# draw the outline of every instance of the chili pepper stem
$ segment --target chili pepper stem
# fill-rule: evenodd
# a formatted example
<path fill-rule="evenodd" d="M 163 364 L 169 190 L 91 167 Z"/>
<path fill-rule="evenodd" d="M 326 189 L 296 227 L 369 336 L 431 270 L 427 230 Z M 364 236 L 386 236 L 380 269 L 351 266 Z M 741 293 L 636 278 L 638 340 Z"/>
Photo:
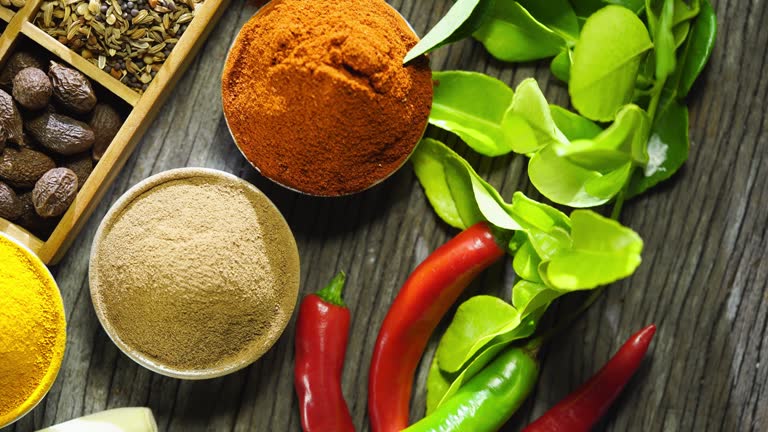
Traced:
<path fill-rule="evenodd" d="M 346 275 L 344 271 L 339 271 L 339 273 L 323 288 L 314 293 L 323 300 L 334 305 L 342 307 L 346 307 L 342 297 L 343 292 L 346 280 Z"/>

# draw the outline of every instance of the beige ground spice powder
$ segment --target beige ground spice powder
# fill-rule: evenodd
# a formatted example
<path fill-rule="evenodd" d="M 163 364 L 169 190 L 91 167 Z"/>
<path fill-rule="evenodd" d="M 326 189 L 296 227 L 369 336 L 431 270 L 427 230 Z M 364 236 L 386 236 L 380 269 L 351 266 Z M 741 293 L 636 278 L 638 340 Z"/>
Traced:
<path fill-rule="evenodd" d="M 94 303 L 103 313 L 102 321 L 123 343 L 154 363 L 176 370 L 212 370 L 266 351 L 283 330 L 295 306 L 298 286 L 298 258 L 290 231 L 277 210 L 265 196 L 251 189 L 220 178 L 205 176 L 167 181 L 150 188 L 137 197 L 120 212 L 105 220 L 95 243 L 91 266 L 91 280 Z"/>

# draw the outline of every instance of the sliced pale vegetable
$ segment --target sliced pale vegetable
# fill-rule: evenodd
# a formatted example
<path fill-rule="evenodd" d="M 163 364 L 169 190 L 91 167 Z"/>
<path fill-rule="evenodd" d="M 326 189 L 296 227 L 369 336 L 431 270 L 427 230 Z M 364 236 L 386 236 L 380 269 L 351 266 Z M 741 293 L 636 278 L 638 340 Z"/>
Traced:
<path fill-rule="evenodd" d="M 151 410 L 148 408 L 132 407 L 130 408 L 121 408 L 113 409 L 97 413 L 72 420 L 41 430 L 37 432 L 157 432 L 158 428 Z"/>
<path fill-rule="evenodd" d="M 635 82 L 641 61 L 646 53 L 653 46 L 645 26 L 641 20 L 628 9 L 618 6 L 608 6 L 593 14 L 586 22 L 574 50 L 569 89 L 572 103 L 580 114 L 592 120 L 609 121 L 614 118 L 619 108 L 631 101 L 634 94 Z"/>

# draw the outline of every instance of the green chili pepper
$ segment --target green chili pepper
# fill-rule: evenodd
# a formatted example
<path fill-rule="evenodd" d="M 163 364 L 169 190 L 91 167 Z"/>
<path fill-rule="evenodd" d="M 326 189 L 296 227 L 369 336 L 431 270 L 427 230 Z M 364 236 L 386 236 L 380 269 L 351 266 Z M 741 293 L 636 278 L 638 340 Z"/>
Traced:
<path fill-rule="evenodd" d="M 428 416 L 408 428 L 403 432 L 447 432 L 452 431 L 495 432 L 506 422 L 525 400 L 533 389 L 538 377 L 539 366 L 534 354 L 525 348 L 515 347 L 503 352 L 479 373 L 458 390 L 456 394 L 442 404 Z"/>

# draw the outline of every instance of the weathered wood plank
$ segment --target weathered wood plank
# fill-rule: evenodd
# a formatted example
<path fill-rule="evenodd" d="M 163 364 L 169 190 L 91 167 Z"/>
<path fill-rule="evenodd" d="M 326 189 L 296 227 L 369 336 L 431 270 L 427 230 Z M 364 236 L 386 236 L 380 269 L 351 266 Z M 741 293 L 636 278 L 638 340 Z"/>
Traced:
<path fill-rule="evenodd" d="M 542 375 L 535 393 L 505 430 L 515 430 L 550 406 L 593 373 L 632 331 L 652 321 L 660 325 L 652 354 L 599 430 L 616 431 L 645 430 L 768 431 L 768 332 L 768 121 L 763 104 L 768 97 L 768 34 L 763 28 L 768 19 L 768 4 L 757 0 L 715 3 L 721 27 L 712 62 L 690 98 L 692 156 L 686 168 L 667 186 L 626 204 L 623 220 L 642 234 L 646 244 L 643 264 L 635 276 L 610 288 L 584 318 L 542 352 Z M 284 213 L 296 235 L 302 258 L 302 293 L 312 292 L 341 268 L 349 272 L 347 300 L 352 309 L 353 323 L 343 385 L 359 431 L 368 431 L 366 412 L 367 369 L 378 327 L 400 285 L 417 263 L 454 233 L 434 216 L 409 166 L 381 186 L 356 196 L 338 199 L 318 199 L 287 192 L 260 178 L 236 151 L 223 121 L 219 101 L 219 78 L 225 54 L 240 25 L 256 10 L 255 6 L 235 1 L 64 261 L 54 271 L 62 289 L 69 322 L 69 339 L 63 371 L 47 399 L 31 414 L 7 431 L 25 432 L 101 409 L 132 405 L 150 405 L 164 431 L 299 431 L 298 413 L 292 387 L 293 321 L 278 344 L 258 363 L 229 377 L 203 382 L 182 382 L 150 373 L 120 354 L 101 329 L 90 304 L 87 280 L 88 256 L 93 235 L 106 210 L 127 188 L 151 174 L 180 166 L 207 166 L 232 172 L 250 180 L 267 193 Z M 514 85 L 527 76 L 536 76 L 551 101 L 565 103 L 568 93 L 548 75 L 547 64 L 508 65 L 492 60 L 476 42 L 465 41 L 439 51 L 433 57 L 434 68 L 481 70 Z M 457 148 L 507 197 L 519 188 L 536 197 L 525 175 L 525 158 L 510 156 L 492 160 L 478 157 L 459 144 Z M 446 12 L 451 0 L 392 2 L 422 35 Z M 510 262 L 494 266 L 469 291 L 509 294 Z M 423 412 L 426 366 L 434 346 L 434 340 L 419 373 L 411 415 L 416 418 Z M 577 299 L 567 299 L 556 311 L 577 303 Z"/>

